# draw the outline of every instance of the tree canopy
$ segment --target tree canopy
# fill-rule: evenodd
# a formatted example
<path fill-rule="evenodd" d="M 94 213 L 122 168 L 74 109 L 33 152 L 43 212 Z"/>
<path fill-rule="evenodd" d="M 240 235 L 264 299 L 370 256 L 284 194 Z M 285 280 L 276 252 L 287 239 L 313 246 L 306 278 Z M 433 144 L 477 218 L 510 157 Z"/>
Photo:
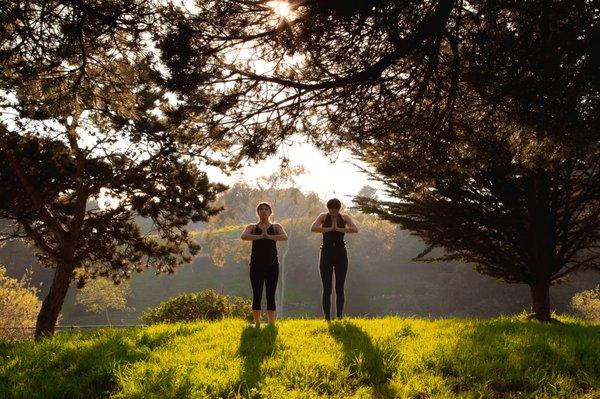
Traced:
<path fill-rule="evenodd" d="M 210 156 L 227 144 L 223 139 L 217 147 L 211 144 L 218 139 L 204 121 L 205 108 L 175 101 L 163 84 L 163 69 L 152 46 L 159 31 L 157 21 L 163 5 L 159 2 L 137 1 L 62 1 L 38 0 L 29 2 L 7 1 L 0 6 L 0 18 L 3 22 L 0 38 L 2 69 L 0 80 L 2 119 L 0 123 L 0 218 L 8 222 L 0 233 L 0 240 L 22 239 L 34 245 L 43 264 L 55 269 L 54 280 L 38 317 L 36 336 L 52 333 L 65 295 L 72 280 L 82 286 L 87 278 L 99 275 L 109 277 L 116 283 L 133 272 L 151 266 L 159 273 L 172 273 L 175 268 L 200 250 L 184 228 L 189 221 L 205 220 L 219 210 L 210 204 L 225 186 L 210 182 L 201 168 L 207 163 L 216 164 Z M 143 231 L 136 222 L 136 216 L 152 220 L 151 231 Z"/>
<path fill-rule="evenodd" d="M 174 37 L 185 29 L 185 52 L 170 54 L 191 61 L 186 65 L 197 73 L 219 66 L 223 72 L 205 83 L 221 85 L 229 101 L 212 107 L 224 114 L 221 120 L 230 131 L 245 131 L 259 153 L 270 151 L 275 143 L 293 132 L 303 131 L 325 150 L 344 145 L 375 167 L 376 174 L 388 187 L 392 201 L 359 200 L 362 209 L 399 223 L 425 239 L 431 247 L 444 247 L 447 257 L 476 262 L 479 272 L 531 285 L 534 317 L 549 320 L 549 284 L 563 280 L 569 273 L 584 268 L 598 268 L 599 211 L 598 72 L 594 42 L 598 35 L 595 2 L 426 1 L 290 2 L 291 14 L 280 16 L 263 1 L 199 2 L 196 11 L 179 19 L 171 31 Z M 215 50 L 199 64 L 188 55 L 208 46 Z"/>

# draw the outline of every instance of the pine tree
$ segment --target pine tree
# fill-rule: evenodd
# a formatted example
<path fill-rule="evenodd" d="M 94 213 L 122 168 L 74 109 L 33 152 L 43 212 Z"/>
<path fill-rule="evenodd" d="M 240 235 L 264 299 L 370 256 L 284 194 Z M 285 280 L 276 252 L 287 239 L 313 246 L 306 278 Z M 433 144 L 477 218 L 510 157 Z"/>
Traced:
<path fill-rule="evenodd" d="M 172 273 L 177 266 L 188 261 L 200 249 L 184 228 L 189 221 L 205 220 L 219 210 L 210 204 L 225 187 L 210 182 L 199 166 L 214 139 L 202 121 L 203 110 L 178 101 L 161 85 L 164 81 L 155 51 L 151 51 L 152 37 L 159 34 L 160 3 L 144 1 L 37 1 L 4 1 L 0 7 L 0 18 L 3 22 L 0 37 L 2 71 L 0 75 L 2 118 L 0 125 L 0 219 L 5 219 L 0 240 L 20 239 L 34 245 L 42 264 L 55 270 L 53 281 L 37 319 L 36 338 L 52 334 L 67 291 L 73 281 L 81 287 L 90 276 L 105 276 L 118 283 L 133 272 L 154 266 L 157 273 Z M 142 230 L 136 220 L 151 220 L 151 229 Z"/>

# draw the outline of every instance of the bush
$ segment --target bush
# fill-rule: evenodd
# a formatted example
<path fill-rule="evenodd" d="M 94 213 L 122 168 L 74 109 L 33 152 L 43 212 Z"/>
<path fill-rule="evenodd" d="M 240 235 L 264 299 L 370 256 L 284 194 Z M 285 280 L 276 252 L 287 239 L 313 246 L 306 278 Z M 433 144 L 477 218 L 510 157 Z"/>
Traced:
<path fill-rule="evenodd" d="M 4 339 L 8 340 L 32 337 L 35 330 L 36 318 L 41 306 L 41 302 L 37 295 L 37 290 L 30 285 L 31 271 L 29 271 L 19 280 L 7 276 L 5 267 L 0 264 L 0 339 Z"/>
<path fill-rule="evenodd" d="M 196 293 L 185 293 L 169 299 L 161 303 L 155 308 L 148 308 L 140 318 L 147 324 L 152 324 L 164 322 L 172 322 L 202 320 L 217 320 L 226 317 L 237 317 L 252 320 L 251 301 L 240 297 L 233 297 L 226 295 L 219 294 L 211 290 L 206 290 Z"/>
<path fill-rule="evenodd" d="M 574 295 L 571 301 L 571 305 L 579 315 L 584 319 L 597 322 L 600 321 L 600 285 L 594 289 L 580 292 Z"/>

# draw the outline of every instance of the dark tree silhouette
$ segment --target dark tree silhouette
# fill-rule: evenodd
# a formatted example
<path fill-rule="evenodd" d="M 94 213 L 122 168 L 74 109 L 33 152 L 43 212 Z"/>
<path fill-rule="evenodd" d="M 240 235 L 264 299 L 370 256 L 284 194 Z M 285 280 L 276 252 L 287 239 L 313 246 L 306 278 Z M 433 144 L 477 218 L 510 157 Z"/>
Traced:
<path fill-rule="evenodd" d="M 164 88 L 159 66 L 149 49 L 151 38 L 159 34 L 158 18 L 161 4 L 147 1 L 3 1 L 0 10 L 2 25 L 0 36 L 1 61 L 0 86 L 2 117 L 0 124 L 0 219 L 4 219 L 0 242 L 17 238 L 34 245 L 43 264 L 55 270 L 53 281 L 37 319 L 36 337 L 52 334 L 70 282 L 77 281 L 79 286 L 98 275 L 110 277 L 117 283 L 135 271 L 151 266 L 159 273 L 169 273 L 199 251 L 199 247 L 189 236 L 185 228 L 187 222 L 205 220 L 219 210 L 210 204 L 225 187 L 211 182 L 199 168 L 203 160 L 209 163 L 208 153 L 217 149 L 209 146 L 219 138 L 202 119 L 205 108 L 174 100 Z M 143 231 L 135 221 L 141 217 L 152 221 L 152 228 Z M 112 200 L 109 206 L 98 206 L 104 197 Z M 219 145 L 226 148 L 225 138 Z"/>
<path fill-rule="evenodd" d="M 266 1 L 200 1 L 193 13 L 180 9 L 173 9 L 165 15 L 164 24 L 169 27 L 161 45 L 164 63 L 169 67 L 171 88 L 223 114 L 218 120 L 229 133 L 238 135 L 240 143 L 244 143 L 248 156 L 259 157 L 275 151 L 280 141 L 299 131 L 308 135 L 314 143 L 326 150 L 332 149 L 341 144 L 366 143 L 377 138 L 380 132 L 414 124 L 414 114 L 427 103 L 435 127 L 446 126 L 453 100 L 451 75 L 457 60 L 451 51 L 441 56 L 442 49 L 453 43 L 460 9 L 453 0 L 430 2 L 415 1 L 323 1 L 291 2 L 293 11 L 289 19 L 279 18 Z M 205 93 L 207 85 L 221 94 L 212 103 Z"/>
<path fill-rule="evenodd" d="M 598 186 L 600 162 L 599 152 L 574 154 L 568 159 L 547 159 L 548 153 L 556 152 L 556 147 L 533 141 L 515 144 L 516 136 L 489 138 L 489 130 L 477 135 L 471 131 L 468 138 L 461 140 L 462 148 L 448 154 L 456 162 L 430 174 L 429 180 L 413 176 L 406 168 L 407 160 L 397 157 L 373 162 L 393 201 L 378 201 L 359 196 L 357 203 L 362 210 L 378 214 L 383 218 L 399 224 L 422 238 L 430 247 L 416 259 L 423 259 L 435 246 L 444 248 L 445 254 L 428 260 L 459 260 L 474 263 L 477 271 L 511 283 L 525 283 L 530 286 L 532 299 L 532 316 L 540 320 L 550 320 L 550 305 L 549 288 L 551 284 L 562 282 L 570 273 L 584 269 L 600 268 L 598 245 L 599 233 L 600 191 Z M 519 152 L 526 146 L 537 147 L 531 150 L 525 160 Z"/>
<path fill-rule="evenodd" d="M 462 20 L 464 33 L 459 44 L 460 64 L 457 95 L 449 122 L 448 139 L 432 144 L 444 149 L 442 157 L 432 152 L 411 154 L 415 147 L 403 139 L 402 132 L 392 132 L 379 142 L 357 150 L 372 162 L 395 201 L 371 201 L 365 198 L 357 200 L 361 207 L 400 224 L 425 240 L 430 248 L 443 247 L 446 253 L 438 259 L 458 259 L 475 263 L 478 271 L 512 283 L 524 283 L 530 286 L 532 301 L 532 317 L 544 321 L 550 320 L 550 285 L 564 281 L 569 274 L 584 269 L 600 269 L 600 143 L 598 139 L 598 68 L 592 62 L 594 55 L 591 44 L 598 27 L 588 17 L 591 5 L 559 3 L 547 5 L 474 2 Z"/>

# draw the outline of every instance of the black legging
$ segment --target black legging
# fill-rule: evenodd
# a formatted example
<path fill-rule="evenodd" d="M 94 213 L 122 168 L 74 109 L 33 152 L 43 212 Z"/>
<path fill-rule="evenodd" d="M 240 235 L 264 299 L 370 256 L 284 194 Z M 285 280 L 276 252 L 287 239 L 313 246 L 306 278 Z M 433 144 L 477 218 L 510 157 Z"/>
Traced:
<path fill-rule="evenodd" d="M 252 310 L 261 310 L 261 306 L 263 287 L 263 282 L 266 287 L 267 310 L 276 311 L 275 295 L 278 278 L 278 265 L 264 266 L 257 265 L 250 267 L 250 277 L 253 293 Z"/>
<path fill-rule="evenodd" d="M 343 317 L 344 297 L 344 285 L 348 267 L 348 261 L 346 247 L 342 247 L 326 248 L 321 248 L 319 267 L 323 287 L 322 302 L 323 312 L 326 320 L 330 320 L 331 306 L 332 282 L 334 272 L 335 274 L 336 312 L 338 318 Z"/>

